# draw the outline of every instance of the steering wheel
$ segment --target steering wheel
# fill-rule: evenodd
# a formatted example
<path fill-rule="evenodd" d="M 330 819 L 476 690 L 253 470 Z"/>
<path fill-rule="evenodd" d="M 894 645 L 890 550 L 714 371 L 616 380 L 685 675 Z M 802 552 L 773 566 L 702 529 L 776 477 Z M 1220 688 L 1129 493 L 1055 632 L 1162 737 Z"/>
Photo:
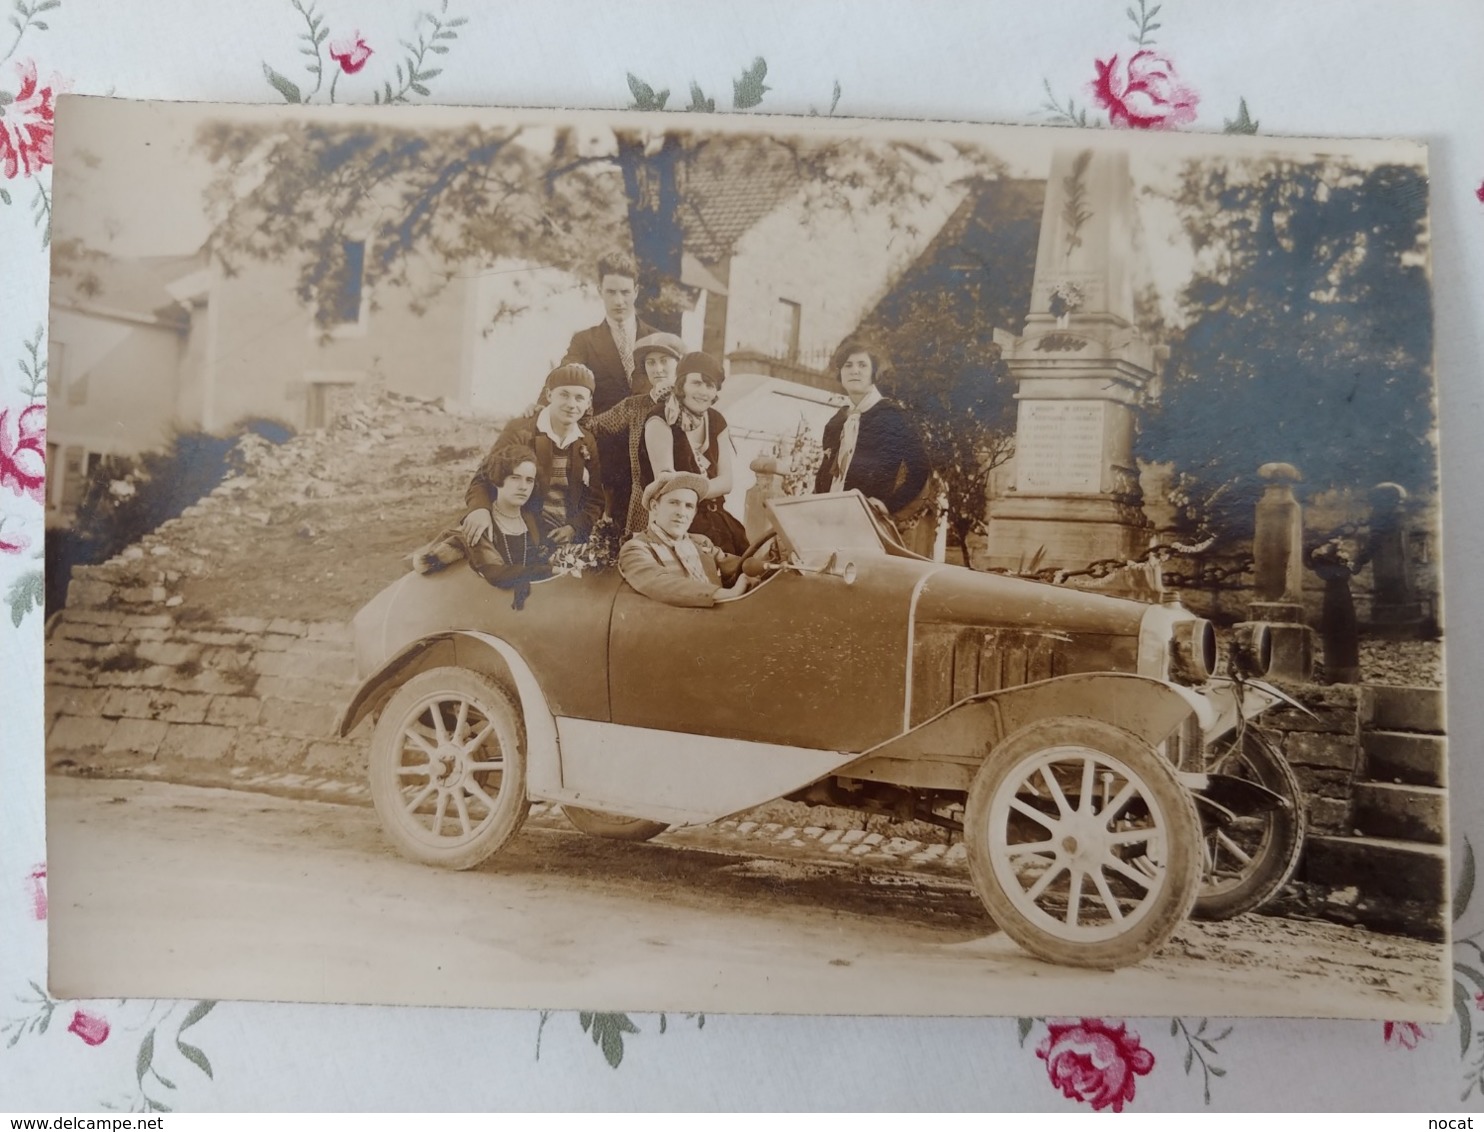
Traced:
<path fill-rule="evenodd" d="M 765 548 L 775 543 L 777 536 L 776 530 L 769 530 L 751 542 L 741 555 L 741 564 L 739 568 L 741 572 L 748 573 L 747 564 L 756 559 L 761 567 L 767 561 L 763 556 Z M 761 581 L 766 575 L 766 570 L 759 569 L 758 573 L 749 575 Z"/>

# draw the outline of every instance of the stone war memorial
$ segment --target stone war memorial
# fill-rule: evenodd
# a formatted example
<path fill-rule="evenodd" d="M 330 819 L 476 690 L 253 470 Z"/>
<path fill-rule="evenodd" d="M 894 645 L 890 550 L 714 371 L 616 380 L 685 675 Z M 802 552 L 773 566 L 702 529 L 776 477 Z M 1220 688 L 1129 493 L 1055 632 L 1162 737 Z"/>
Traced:
<path fill-rule="evenodd" d="M 64 990 L 598 1010 L 1317 1016 L 1436 1021 L 1449 1010 L 1447 773 L 1426 152 L 1415 144 L 725 116 L 417 108 L 287 109 L 73 99 L 59 110 L 47 506 L 46 758 L 53 970 Z M 541 528 L 575 463 L 552 446 L 588 443 L 616 438 L 633 497 L 664 504 L 653 454 L 696 460 L 695 512 L 741 534 L 745 565 L 675 556 L 677 589 L 647 591 L 622 569 L 624 516 Z M 497 511 L 508 576 L 471 570 L 471 549 Z M 553 405 L 602 388 L 616 401 L 557 430 Z M 624 548 L 682 546 L 688 537 L 642 515 Z M 167 211 L 117 183 L 124 174 L 176 186 Z M 858 496 L 834 489 L 868 456 L 887 472 Z M 152 907 L 191 919 L 190 947 L 169 945 Z M 584 508 L 611 509 L 603 484 L 586 480 Z M 869 445 L 906 436 L 897 465 Z M 695 366 L 667 395 L 665 364 Z"/>

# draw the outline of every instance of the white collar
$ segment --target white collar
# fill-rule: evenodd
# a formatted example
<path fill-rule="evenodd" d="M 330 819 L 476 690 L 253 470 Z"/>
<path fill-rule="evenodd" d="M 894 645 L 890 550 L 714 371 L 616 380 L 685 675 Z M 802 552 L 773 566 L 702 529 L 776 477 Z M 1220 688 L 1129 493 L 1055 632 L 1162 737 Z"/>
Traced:
<path fill-rule="evenodd" d="M 554 430 L 551 418 L 551 408 L 549 405 L 542 408 L 537 416 L 535 424 L 537 429 L 549 437 L 558 449 L 565 449 L 580 438 L 582 434 L 581 425 L 573 424 L 565 436 L 559 436 Z"/>
<path fill-rule="evenodd" d="M 873 386 L 871 390 L 862 398 L 858 405 L 848 406 L 848 412 L 858 415 L 870 410 L 885 399 L 879 388 Z"/>
<path fill-rule="evenodd" d="M 637 336 L 637 315 L 632 315 L 622 323 L 617 323 L 605 317 L 605 322 L 616 337 L 626 331 L 626 336 L 629 341 L 634 341 Z"/>

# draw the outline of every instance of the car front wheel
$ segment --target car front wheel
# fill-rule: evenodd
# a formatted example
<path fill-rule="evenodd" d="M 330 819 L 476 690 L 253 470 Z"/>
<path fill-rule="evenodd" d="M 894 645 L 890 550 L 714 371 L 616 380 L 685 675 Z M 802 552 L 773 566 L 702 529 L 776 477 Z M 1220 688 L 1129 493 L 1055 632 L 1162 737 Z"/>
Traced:
<path fill-rule="evenodd" d="M 1201 879 L 1201 828 L 1192 799 L 1157 751 L 1131 733 L 1099 721 L 1068 717 L 1042 720 L 1013 733 L 992 750 L 971 786 L 965 813 L 965 841 L 973 879 L 986 908 L 1003 931 L 1034 956 L 1063 965 L 1108 969 L 1139 963 L 1154 953 L 1189 914 Z"/>
<path fill-rule="evenodd" d="M 415 675 L 390 698 L 373 731 L 370 754 L 371 791 L 375 807 L 386 833 L 402 853 L 423 863 L 454 869 L 473 868 L 504 846 L 519 829 L 528 812 L 524 739 L 520 713 L 506 692 L 486 676 L 459 668 L 440 667 Z"/>
<path fill-rule="evenodd" d="M 670 827 L 665 823 L 639 818 L 632 818 L 563 804 L 563 810 L 571 824 L 585 834 L 615 840 L 638 842 L 647 841 L 666 831 Z"/>

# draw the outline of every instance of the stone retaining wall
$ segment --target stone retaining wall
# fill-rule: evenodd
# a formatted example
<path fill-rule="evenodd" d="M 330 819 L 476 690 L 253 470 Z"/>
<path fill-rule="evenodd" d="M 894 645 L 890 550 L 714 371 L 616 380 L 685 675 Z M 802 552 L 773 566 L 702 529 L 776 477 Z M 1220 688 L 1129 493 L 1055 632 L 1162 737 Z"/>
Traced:
<path fill-rule="evenodd" d="M 334 739 L 334 721 L 357 687 L 349 625 L 234 616 L 213 620 L 179 620 L 170 614 L 69 606 L 53 625 L 48 645 L 47 686 L 48 760 L 110 764 L 184 763 L 257 766 L 359 781 L 365 777 L 364 742 Z"/>

